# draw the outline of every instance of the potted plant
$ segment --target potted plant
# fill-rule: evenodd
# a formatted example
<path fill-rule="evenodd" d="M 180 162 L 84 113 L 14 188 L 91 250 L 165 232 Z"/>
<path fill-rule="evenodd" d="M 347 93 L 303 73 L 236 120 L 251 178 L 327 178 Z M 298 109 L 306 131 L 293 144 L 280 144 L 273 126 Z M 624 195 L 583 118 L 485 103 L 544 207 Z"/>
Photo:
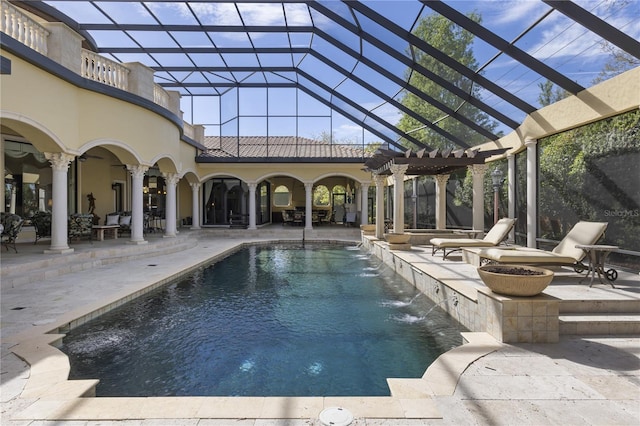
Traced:
<path fill-rule="evenodd" d="M 485 285 L 490 288 L 493 292 L 504 295 L 515 296 L 533 296 L 539 294 L 547 287 L 554 277 L 553 271 L 542 268 L 524 265 L 497 265 L 491 264 L 479 267 L 478 272 Z"/>

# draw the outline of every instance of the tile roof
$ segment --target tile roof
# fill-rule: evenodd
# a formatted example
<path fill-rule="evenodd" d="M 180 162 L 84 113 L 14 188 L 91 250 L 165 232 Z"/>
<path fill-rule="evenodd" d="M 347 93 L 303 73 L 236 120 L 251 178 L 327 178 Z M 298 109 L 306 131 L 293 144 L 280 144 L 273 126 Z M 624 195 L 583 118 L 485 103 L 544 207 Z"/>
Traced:
<path fill-rule="evenodd" d="M 277 159 L 296 159 L 300 160 L 329 158 L 333 160 L 338 159 L 364 160 L 373 154 L 366 152 L 360 145 L 347 145 L 333 144 L 317 140 L 292 136 L 236 136 L 205 136 L 204 144 L 207 149 L 197 157 L 197 162 L 214 162 L 235 159 L 239 160 L 272 158 Z"/>

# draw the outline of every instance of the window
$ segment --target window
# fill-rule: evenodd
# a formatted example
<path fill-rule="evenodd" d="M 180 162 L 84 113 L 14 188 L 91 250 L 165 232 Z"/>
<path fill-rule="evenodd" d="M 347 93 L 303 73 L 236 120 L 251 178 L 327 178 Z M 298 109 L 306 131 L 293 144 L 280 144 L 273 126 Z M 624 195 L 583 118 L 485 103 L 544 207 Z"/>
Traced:
<path fill-rule="evenodd" d="M 320 185 L 315 188 L 313 196 L 313 201 L 315 206 L 330 206 L 330 193 L 328 189 L 325 185 Z"/>
<path fill-rule="evenodd" d="M 288 188 L 284 185 L 280 185 L 275 189 L 274 194 L 274 205 L 278 207 L 286 207 L 290 205 L 290 192 Z"/>

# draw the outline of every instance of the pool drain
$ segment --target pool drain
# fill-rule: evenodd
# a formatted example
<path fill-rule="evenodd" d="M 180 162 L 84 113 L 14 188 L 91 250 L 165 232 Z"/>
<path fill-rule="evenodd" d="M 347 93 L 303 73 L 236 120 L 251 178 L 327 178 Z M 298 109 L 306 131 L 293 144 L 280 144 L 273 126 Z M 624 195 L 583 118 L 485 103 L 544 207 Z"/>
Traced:
<path fill-rule="evenodd" d="M 322 424 L 326 426 L 346 426 L 350 425 L 353 420 L 353 415 L 347 410 L 343 408 L 339 407 L 331 407 L 324 410 L 320 413 L 319 418 Z"/>

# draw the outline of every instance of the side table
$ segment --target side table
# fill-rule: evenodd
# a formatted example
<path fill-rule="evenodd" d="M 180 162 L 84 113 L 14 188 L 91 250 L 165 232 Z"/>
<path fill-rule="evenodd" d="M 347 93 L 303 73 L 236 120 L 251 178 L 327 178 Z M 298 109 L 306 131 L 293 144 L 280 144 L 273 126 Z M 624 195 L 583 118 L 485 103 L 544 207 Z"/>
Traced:
<path fill-rule="evenodd" d="M 602 280 L 603 277 L 610 286 L 615 289 L 613 282 L 617 277 L 617 271 L 614 269 L 610 269 L 605 272 L 604 265 L 610 253 L 618 250 L 619 246 L 605 245 L 576 245 L 575 247 L 583 250 L 585 253 L 589 261 L 586 278 L 591 274 L 590 287 L 592 286 L 596 273 L 598 276 L 600 283 L 605 284 Z M 579 282 L 582 283 L 583 279 Z"/>

